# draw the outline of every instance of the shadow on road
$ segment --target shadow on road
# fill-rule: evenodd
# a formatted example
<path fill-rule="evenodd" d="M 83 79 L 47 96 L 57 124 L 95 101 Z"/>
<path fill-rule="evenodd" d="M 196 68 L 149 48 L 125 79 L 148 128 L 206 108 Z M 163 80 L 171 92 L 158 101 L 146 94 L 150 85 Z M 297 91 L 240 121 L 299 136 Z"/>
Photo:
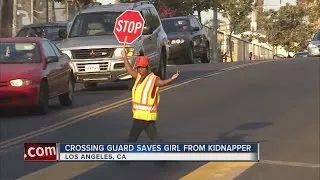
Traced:
<path fill-rule="evenodd" d="M 101 92 L 110 91 L 115 91 L 124 90 L 128 90 L 128 85 L 129 81 L 122 81 L 124 82 L 107 83 L 101 84 L 97 84 L 99 85 L 95 88 L 89 89 L 85 89 L 84 87 L 80 89 L 77 91 L 76 92 L 76 93 L 80 92 L 84 92 L 88 93 L 92 92 L 96 92 L 103 91 Z"/>
<path fill-rule="evenodd" d="M 213 143 L 247 143 L 245 142 L 252 143 L 247 141 L 244 139 L 250 134 L 248 133 L 242 133 L 244 132 L 237 133 L 237 131 L 241 131 L 256 130 L 268 127 L 268 126 L 272 126 L 275 125 L 271 122 L 259 122 L 257 123 L 250 123 L 242 124 L 236 127 L 232 130 L 222 134 L 219 136 L 218 136 L 217 140 L 213 141 Z M 257 142 L 265 142 L 267 141 L 262 139 Z"/>

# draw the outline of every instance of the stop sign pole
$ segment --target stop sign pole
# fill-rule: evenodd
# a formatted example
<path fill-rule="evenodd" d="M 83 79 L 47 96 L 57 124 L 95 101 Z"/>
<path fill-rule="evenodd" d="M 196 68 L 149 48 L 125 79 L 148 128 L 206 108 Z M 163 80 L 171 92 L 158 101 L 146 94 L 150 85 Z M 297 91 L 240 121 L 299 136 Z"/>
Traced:
<path fill-rule="evenodd" d="M 118 16 L 116 20 L 113 32 L 119 43 L 130 44 L 134 43 L 142 34 L 144 25 L 145 23 L 144 19 L 140 13 L 139 11 L 133 10 L 127 10 L 120 15 Z"/>

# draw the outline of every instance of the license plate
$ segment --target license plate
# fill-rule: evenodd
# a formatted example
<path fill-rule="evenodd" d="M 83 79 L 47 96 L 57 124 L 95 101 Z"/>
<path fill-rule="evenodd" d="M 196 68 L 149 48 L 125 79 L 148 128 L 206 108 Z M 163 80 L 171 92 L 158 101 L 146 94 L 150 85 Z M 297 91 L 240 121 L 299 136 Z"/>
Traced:
<path fill-rule="evenodd" d="M 91 65 L 85 65 L 85 72 L 99 72 L 100 71 L 100 67 L 99 64 L 93 64 Z"/>

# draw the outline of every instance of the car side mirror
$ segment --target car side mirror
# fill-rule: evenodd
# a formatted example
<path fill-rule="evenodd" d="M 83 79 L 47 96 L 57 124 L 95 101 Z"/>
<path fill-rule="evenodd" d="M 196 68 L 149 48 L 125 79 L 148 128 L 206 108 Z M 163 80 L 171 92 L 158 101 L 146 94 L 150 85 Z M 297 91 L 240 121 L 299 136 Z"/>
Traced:
<path fill-rule="evenodd" d="M 58 62 L 59 60 L 60 59 L 56 56 L 50 56 L 46 58 L 47 63 L 49 63 Z"/>
<path fill-rule="evenodd" d="M 192 27 L 191 30 L 191 32 L 195 32 L 200 30 L 200 28 L 198 27 Z"/>
<path fill-rule="evenodd" d="M 62 39 L 66 39 L 67 37 L 67 33 L 66 29 L 59 29 L 59 32 L 58 33 L 60 38 Z"/>
<path fill-rule="evenodd" d="M 151 30 L 152 30 L 150 26 L 145 26 L 143 29 L 143 33 L 142 34 L 144 35 L 148 35 L 152 33 Z"/>

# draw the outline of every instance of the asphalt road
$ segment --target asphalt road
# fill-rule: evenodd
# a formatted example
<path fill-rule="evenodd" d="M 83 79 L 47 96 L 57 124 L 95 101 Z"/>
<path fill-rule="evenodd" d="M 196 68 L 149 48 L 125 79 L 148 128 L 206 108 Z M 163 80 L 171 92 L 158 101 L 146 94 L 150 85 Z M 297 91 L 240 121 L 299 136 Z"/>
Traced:
<path fill-rule="evenodd" d="M 283 60 L 251 63 L 247 62 L 220 64 L 200 64 L 181 66 L 169 66 L 169 74 L 173 74 L 177 70 L 181 70 L 181 76 L 176 85 L 162 92 L 161 101 L 161 114 L 158 123 L 159 133 L 166 142 L 261 142 L 261 162 L 252 164 L 230 163 L 201 163 L 195 162 L 169 163 L 162 167 L 158 167 L 151 163 L 133 163 L 129 166 L 122 166 L 117 163 L 23 163 L 23 154 L 22 143 L 27 142 L 75 142 L 84 143 L 95 142 L 99 143 L 108 142 L 125 142 L 131 125 L 131 111 L 128 101 L 116 102 L 130 97 L 130 93 L 125 88 L 125 84 L 105 85 L 94 91 L 83 90 L 81 86 L 77 86 L 75 106 L 71 108 L 62 108 L 56 99 L 52 100 L 49 114 L 42 116 L 34 116 L 23 113 L 10 112 L 0 115 L 0 131 L 0 180 L 16 179 L 22 176 L 26 179 L 161 179 L 178 179 L 184 177 L 188 179 L 232 179 L 243 180 L 247 179 L 262 180 L 279 179 L 302 180 L 316 180 L 320 179 L 319 170 L 319 139 L 320 135 L 319 110 L 319 79 L 320 59 L 298 59 L 294 60 Z M 142 134 L 140 142 L 148 141 L 146 135 Z M 101 111 L 93 111 L 99 107 Z M 92 110 L 91 114 L 85 112 Z"/>

